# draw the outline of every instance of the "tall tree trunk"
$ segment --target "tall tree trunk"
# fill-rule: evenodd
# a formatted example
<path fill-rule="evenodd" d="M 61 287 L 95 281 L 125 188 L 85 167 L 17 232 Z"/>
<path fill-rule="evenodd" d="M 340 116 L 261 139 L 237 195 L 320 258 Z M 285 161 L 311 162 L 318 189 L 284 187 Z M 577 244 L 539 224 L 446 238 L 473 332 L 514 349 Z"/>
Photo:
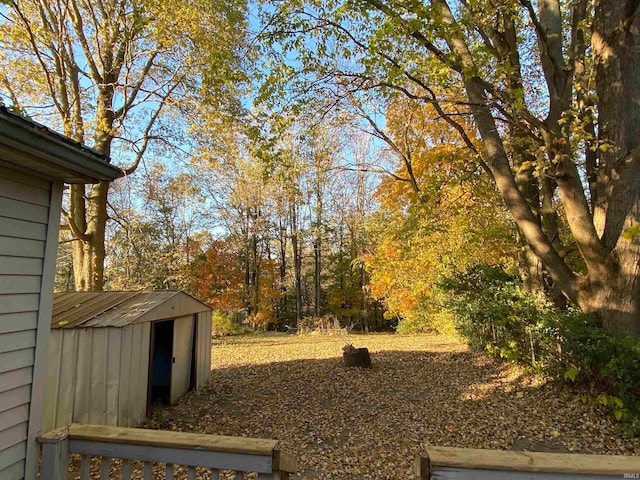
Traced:
<path fill-rule="evenodd" d="M 590 274 L 582 301 L 583 308 L 596 314 L 600 317 L 605 328 L 631 331 L 640 337 L 640 238 L 628 239 L 622 234 L 625 228 L 640 223 L 640 56 L 637 51 L 640 46 L 640 2 L 636 0 L 596 0 L 592 34 L 592 46 L 596 77 L 596 87 L 598 98 L 598 131 L 600 144 L 612 147 L 600 152 L 601 166 L 598 171 L 597 184 L 598 195 L 594 210 L 594 222 L 606 250 L 611 253 L 607 267 Z"/>
<path fill-rule="evenodd" d="M 365 268 L 362 265 L 360 268 L 360 286 L 362 297 L 362 308 L 361 312 L 363 328 L 365 332 L 370 332 L 370 323 L 369 300 L 367 292 L 367 277 Z"/>
<path fill-rule="evenodd" d="M 250 213 L 248 208 L 246 211 L 245 223 L 244 240 L 244 297 L 245 308 L 247 312 L 247 315 L 252 315 L 252 311 L 251 280 L 251 248 L 249 231 L 250 225 Z"/>
<path fill-rule="evenodd" d="M 510 136 L 512 141 L 511 154 L 516 184 L 523 197 L 533 212 L 538 212 L 540 208 L 540 193 L 539 182 L 534 174 L 536 162 L 534 156 L 529 154 L 524 134 L 515 126 L 511 129 Z M 519 262 L 522 281 L 527 291 L 533 294 L 542 294 L 544 286 L 544 279 L 542 262 L 527 243 L 526 239 L 521 232 L 517 229 L 517 241 L 519 248 Z M 535 214 L 536 221 L 540 223 L 540 214 Z"/>
<path fill-rule="evenodd" d="M 292 228 L 291 237 L 294 262 L 294 273 L 295 307 L 296 325 L 298 325 L 302 318 L 302 247 L 300 240 L 297 219 L 297 210 L 295 205 L 292 205 L 290 211 Z"/>
<path fill-rule="evenodd" d="M 278 303 L 277 317 L 278 321 L 285 320 L 288 315 L 287 309 L 288 305 L 287 297 L 286 276 L 287 246 L 287 240 L 286 227 L 284 223 L 287 221 L 281 218 L 279 220 L 279 279 L 280 283 L 279 288 L 281 297 Z"/>
<path fill-rule="evenodd" d="M 93 186 L 75 185 L 71 186 L 71 206 L 68 220 L 77 239 L 72 251 L 76 291 L 102 291 L 104 287 L 104 265 L 106 253 L 105 248 L 106 224 L 108 219 L 107 210 L 107 202 L 109 187 L 109 182 L 101 182 Z M 101 128 L 96 129 L 94 141 L 94 149 L 105 156 L 110 157 L 113 138 L 112 130 L 114 119 L 114 115 L 111 105 L 113 98 L 113 85 L 104 88 L 97 99 L 96 117 Z"/>
<path fill-rule="evenodd" d="M 314 295 L 315 299 L 314 306 L 314 316 L 319 317 L 321 314 L 321 270 L 322 266 L 321 251 L 321 239 L 318 232 L 314 241 Z"/>
<path fill-rule="evenodd" d="M 322 312 L 322 294 L 321 285 L 322 263 L 322 239 L 323 217 L 323 203 L 320 178 L 316 178 L 316 219 L 314 245 L 314 295 L 315 299 L 314 312 L 314 316 L 320 317 Z M 319 176 L 320 172 L 315 173 Z"/>
<path fill-rule="evenodd" d="M 301 280 L 302 264 L 301 246 L 299 240 L 298 232 L 295 232 L 292 236 L 292 246 L 294 258 L 295 294 L 295 309 L 296 325 L 302 320 L 302 282 Z"/>
<path fill-rule="evenodd" d="M 259 312 L 259 304 L 260 296 L 259 298 L 260 276 L 260 261 L 258 249 L 258 240 L 255 231 L 251 236 L 251 276 L 250 280 L 251 296 L 251 313 L 255 315 Z"/>
<path fill-rule="evenodd" d="M 88 205 L 84 205 L 82 209 L 86 208 L 88 221 L 84 224 L 81 237 L 76 240 L 72 251 L 74 271 L 75 287 L 77 291 L 91 290 L 96 291 L 102 291 L 104 287 L 105 234 L 107 217 L 106 207 L 109 182 L 102 182 L 91 187 L 87 201 Z M 81 195 L 85 187 L 81 185 L 74 185 L 70 188 L 74 190 L 71 195 Z"/>

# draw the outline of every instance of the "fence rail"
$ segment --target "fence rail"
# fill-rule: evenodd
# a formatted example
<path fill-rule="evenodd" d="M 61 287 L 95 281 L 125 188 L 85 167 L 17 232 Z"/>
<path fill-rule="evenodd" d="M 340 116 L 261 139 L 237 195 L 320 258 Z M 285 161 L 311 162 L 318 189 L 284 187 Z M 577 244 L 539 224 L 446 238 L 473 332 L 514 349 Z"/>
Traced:
<path fill-rule="evenodd" d="M 508 451 L 446 447 L 427 447 L 427 455 L 416 460 L 415 473 L 421 480 L 580 480 L 640 478 L 640 457 L 605 455 L 568 454 L 516 451 Z"/>
<path fill-rule="evenodd" d="M 288 480 L 289 474 L 297 471 L 294 457 L 280 450 L 279 441 L 263 439 L 209 435 L 130 428 L 74 424 L 43 435 L 37 440 L 42 444 L 41 480 L 67 480 L 71 454 L 81 455 L 80 476 L 81 480 L 89 480 L 91 458 L 100 457 L 100 480 L 113 479 L 112 459 L 118 459 L 122 461 L 119 475 L 122 480 L 131 480 L 134 465 L 141 465 L 144 480 L 156 478 L 158 468 L 164 463 L 164 476 L 165 480 L 182 479 L 196 480 L 197 471 L 208 469 L 211 480 L 217 480 L 223 470 L 235 472 L 235 480 L 242 480 L 245 472 L 256 472 L 259 480 Z"/>

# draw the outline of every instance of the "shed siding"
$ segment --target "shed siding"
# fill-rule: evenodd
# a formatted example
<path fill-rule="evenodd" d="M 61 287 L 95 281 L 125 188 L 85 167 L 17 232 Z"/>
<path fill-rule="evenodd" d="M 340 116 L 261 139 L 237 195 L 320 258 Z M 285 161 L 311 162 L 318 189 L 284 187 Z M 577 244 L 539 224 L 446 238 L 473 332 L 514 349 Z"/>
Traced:
<path fill-rule="evenodd" d="M 176 318 L 174 322 L 173 351 L 173 361 L 171 371 L 171 387 L 170 400 L 172 404 L 189 390 L 191 374 L 193 344 L 194 326 L 195 315 L 191 315 L 184 317 Z"/>
<path fill-rule="evenodd" d="M 45 245 L 51 188 L 50 182 L 34 179 L 4 167 L 0 173 L 0 479 L 19 479 L 25 476 L 25 461 L 27 454 L 28 418 L 35 359 L 35 345 L 45 251 Z"/>
<path fill-rule="evenodd" d="M 147 397 L 149 365 L 149 356 L 151 323 L 147 322 L 142 324 L 133 324 L 123 329 L 123 360 L 120 367 L 127 372 L 121 376 L 122 380 L 120 387 L 119 404 L 119 426 L 133 427 L 138 425 L 145 419 L 147 410 Z"/>
<path fill-rule="evenodd" d="M 138 426 L 146 416 L 149 351 L 150 323 L 130 325 L 124 328 L 77 328 L 52 330 L 50 339 L 44 411 L 43 416 L 43 430 L 49 431 L 73 422 L 118 426 Z"/>
<path fill-rule="evenodd" d="M 197 357 L 196 384 L 196 388 L 199 389 L 207 386 L 210 380 L 211 370 L 211 341 L 212 315 L 210 311 L 202 312 L 197 315 L 197 344 L 196 353 Z"/>

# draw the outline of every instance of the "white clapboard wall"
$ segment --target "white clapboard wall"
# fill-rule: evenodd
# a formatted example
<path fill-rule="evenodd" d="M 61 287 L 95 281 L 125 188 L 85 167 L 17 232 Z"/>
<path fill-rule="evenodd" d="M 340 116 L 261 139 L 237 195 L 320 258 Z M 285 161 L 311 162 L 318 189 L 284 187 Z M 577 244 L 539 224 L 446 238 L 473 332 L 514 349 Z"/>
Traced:
<path fill-rule="evenodd" d="M 5 480 L 21 479 L 26 475 L 27 457 L 33 458 L 37 455 L 35 439 L 40 432 L 40 420 L 39 415 L 42 399 L 42 388 L 36 377 L 43 375 L 35 366 L 44 364 L 36 360 L 36 356 L 43 353 L 36 351 L 36 346 L 46 339 L 49 318 L 42 318 L 42 314 L 50 316 L 59 218 L 59 205 L 62 188 L 61 183 L 40 179 L 0 165 L 0 479 Z"/>

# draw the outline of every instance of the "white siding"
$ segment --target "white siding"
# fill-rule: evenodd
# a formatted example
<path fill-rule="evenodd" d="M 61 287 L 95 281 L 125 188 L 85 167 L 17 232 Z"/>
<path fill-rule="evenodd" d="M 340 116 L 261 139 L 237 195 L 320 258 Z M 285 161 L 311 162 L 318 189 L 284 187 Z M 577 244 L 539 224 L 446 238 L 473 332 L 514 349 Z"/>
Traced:
<path fill-rule="evenodd" d="M 41 294 L 46 243 L 54 234 L 48 229 L 51 215 L 57 215 L 48 208 L 53 197 L 61 190 L 60 186 L 53 187 L 51 182 L 3 168 L 0 172 L 0 479 L 19 479 L 24 477 L 28 444 L 35 441 L 35 432 L 29 432 L 29 414 L 33 390 L 36 338 L 38 334 L 38 314 L 42 302 Z M 57 229 L 57 219 L 51 227 Z"/>
<path fill-rule="evenodd" d="M 196 388 L 199 389 L 205 387 L 209 384 L 211 372 L 211 350 L 212 322 L 212 315 L 211 311 L 202 312 L 197 315 L 197 327 L 196 362 Z"/>
<path fill-rule="evenodd" d="M 121 328 L 80 328 L 52 330 L 49 343 L 49 351 L 42 430 L 49 431 L 73 422 L 120 426 L 135 426 L 141 423 L 146 415 L 149 351 L 150 323 L 143 323 Z"/>

